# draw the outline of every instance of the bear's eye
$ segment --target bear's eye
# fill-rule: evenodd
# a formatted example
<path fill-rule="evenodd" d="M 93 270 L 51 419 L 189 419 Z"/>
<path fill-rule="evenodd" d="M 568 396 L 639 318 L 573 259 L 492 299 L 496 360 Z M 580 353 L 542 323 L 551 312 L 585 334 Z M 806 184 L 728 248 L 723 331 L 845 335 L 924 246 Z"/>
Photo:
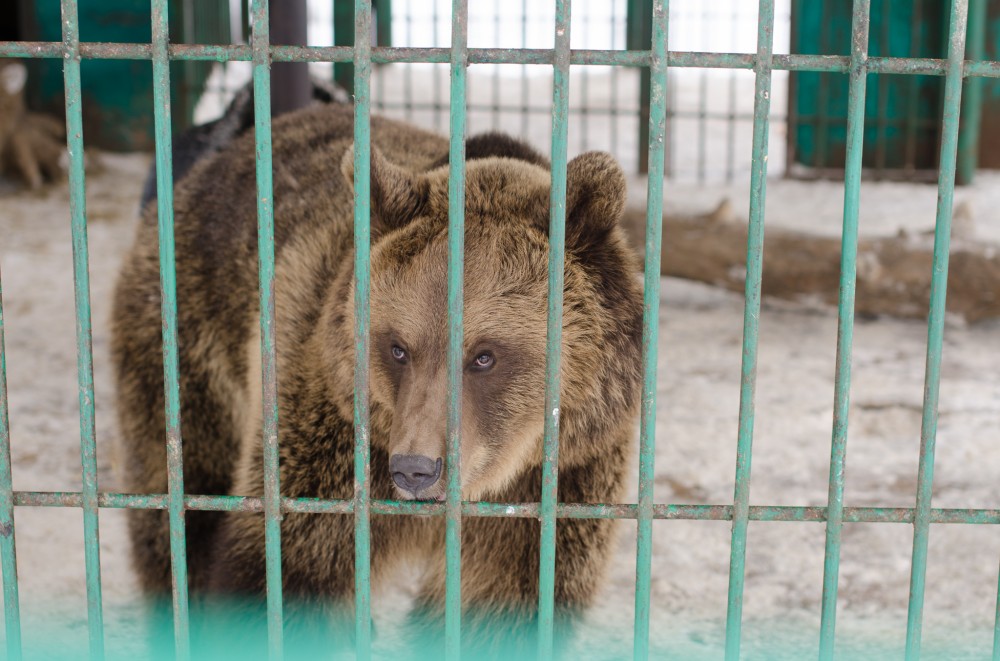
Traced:
<path fill-rule="evenodd" d="M 483 352 L 476 356 L 473 362 L 473 367 L 479 370 L 486 370 L 492 367 L 495 362 L 494 356 L 489 352 Z"/>
<path fill-rule="evenodd" d="M 407 361 L 408 355 L 406 350 L 396 344 L 391 347 L 391 353 L 393 358 L 397 361 L 402 363 Z"/>

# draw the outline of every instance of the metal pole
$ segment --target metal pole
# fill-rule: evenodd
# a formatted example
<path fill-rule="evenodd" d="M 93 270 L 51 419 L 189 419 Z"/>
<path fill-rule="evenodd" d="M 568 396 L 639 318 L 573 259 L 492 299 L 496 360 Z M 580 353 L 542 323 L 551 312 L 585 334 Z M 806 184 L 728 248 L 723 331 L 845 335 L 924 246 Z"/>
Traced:
<path fill-rule="evenodd" d="M 308 64 L 304 62 L 272 63 L 271 108 L 274 116 L 303 107 L 311 101 L 311 87 L 308 70 Z M 307 45 L 307 17 L 306 0 L 283 0 L 271 4 L 269 13 L 271 45 Z"/>

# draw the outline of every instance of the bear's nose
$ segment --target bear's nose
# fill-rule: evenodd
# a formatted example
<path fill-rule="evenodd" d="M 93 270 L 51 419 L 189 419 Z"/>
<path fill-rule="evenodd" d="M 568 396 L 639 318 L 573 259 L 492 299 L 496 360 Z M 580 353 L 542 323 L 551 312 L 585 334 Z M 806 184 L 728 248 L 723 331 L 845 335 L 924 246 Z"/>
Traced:
<path fill-rule="evenodd" d="M 395 484 L 402 489 L 411 493 L 416 496 L 418 492 L 428 488 L 439 480 L 442 470 L 442 460 L 439 458 L 435 460 L 423 455 L 392 455 L 388 464 Z"/>

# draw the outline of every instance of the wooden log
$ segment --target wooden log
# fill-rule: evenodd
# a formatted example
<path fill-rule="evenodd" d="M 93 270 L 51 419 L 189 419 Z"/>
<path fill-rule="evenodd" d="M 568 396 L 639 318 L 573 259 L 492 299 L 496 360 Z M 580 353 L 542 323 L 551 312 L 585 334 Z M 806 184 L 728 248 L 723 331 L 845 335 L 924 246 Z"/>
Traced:
<path fill-rule="evenodd" d="M 860 316 L 888 315 L 906 318 L 927 318 L 932 264 L 933 234 L 901 232 L 894 236 L 858 240 L 856 314 Z M 734 216 L 726 200 L 713 212 L 696 216 L 664 215 L 661 274 L 703 282 L 740 293 L 744 293 L 747 232 L 747 224 Z M 767 227 L 765 233 L 762 295 L 785 300 L 818 300 L 833 306 L 838 304 L 841 240 L 778 227 Z M 957 210 L 954 221 L 946 310 L 970 323 L 1000 316 L 1000 245 L 975 240 L 966 210 Z M 633 245 L 642 255 L 645 218 L 644 211 L 627 210 L 623 226 Z"/>

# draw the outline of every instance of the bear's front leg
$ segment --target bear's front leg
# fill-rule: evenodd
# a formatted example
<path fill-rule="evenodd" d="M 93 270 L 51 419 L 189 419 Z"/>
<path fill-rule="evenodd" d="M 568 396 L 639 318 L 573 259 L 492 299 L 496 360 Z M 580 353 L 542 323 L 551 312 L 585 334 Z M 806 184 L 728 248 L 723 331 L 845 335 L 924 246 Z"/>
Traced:
<path fill-rule="evenodd" d="M 535 658 L 537 651 L 540 530 L 539 522 L 533 519 L 465 518 L 463 522 L 461 579 L 463 608 L 461 625 L 463 655 L 469 658 Z M 562 520 L 558 522 L 556 548 L 555 605 L 554 636 L 556 659 L 571 640 L 574 625 L 582 613 L 595 599 L 609 554 L 613 520 Z M 431 569 L 417 599 L 409 624 L 413 636 L 428 659 L 444 650 L 445 551 L 443 541 L 434 552 Z"/>
<path fill-rule="evenodd" d="M 355 520 L 352 515 L 289 513 L 282 520 L 282 586 L 284 642 L 290 658 L 314 658 L 320 650 L 325 658 L 335 651 L 353 652 L 355 639 Z M 224 651 L 228 657 L 235 643 L 249 659 L 266 653 L 267 623 L 266 551 L 264 535 L 264 517 L 260 514 L 233 513 L 227 516 L 213 553 L 214 561 L 202 626 L 208 648 Z M 400 516 L 372 516 L 371 521 L 371 574 L 373 587 L 392 570 L 391 564 L 409 549 L 421 546 L 427 522 Z M 226 632 L 222 641 L 216 640 L 215 632 Z"/>
<path fill-rule="evenodd" d="M 319 650 L 353 649 L 354 627 L 354 518 L 348 514 L 285 514 L 281 525 L 282 593 L 284 645 L 292 656 L 298 658 Z M 241 656 L 267 656 L 267 587 L 264 518 L 261 514 L 233 513 L 227 516 L 214 549 L 209 591 L 203 602 L 201 644 L 203 649 L 225 651 L 227 657 L 238 645 Z M 373 565 L 379 563 L 378 552 L 373 550 Z"/>

